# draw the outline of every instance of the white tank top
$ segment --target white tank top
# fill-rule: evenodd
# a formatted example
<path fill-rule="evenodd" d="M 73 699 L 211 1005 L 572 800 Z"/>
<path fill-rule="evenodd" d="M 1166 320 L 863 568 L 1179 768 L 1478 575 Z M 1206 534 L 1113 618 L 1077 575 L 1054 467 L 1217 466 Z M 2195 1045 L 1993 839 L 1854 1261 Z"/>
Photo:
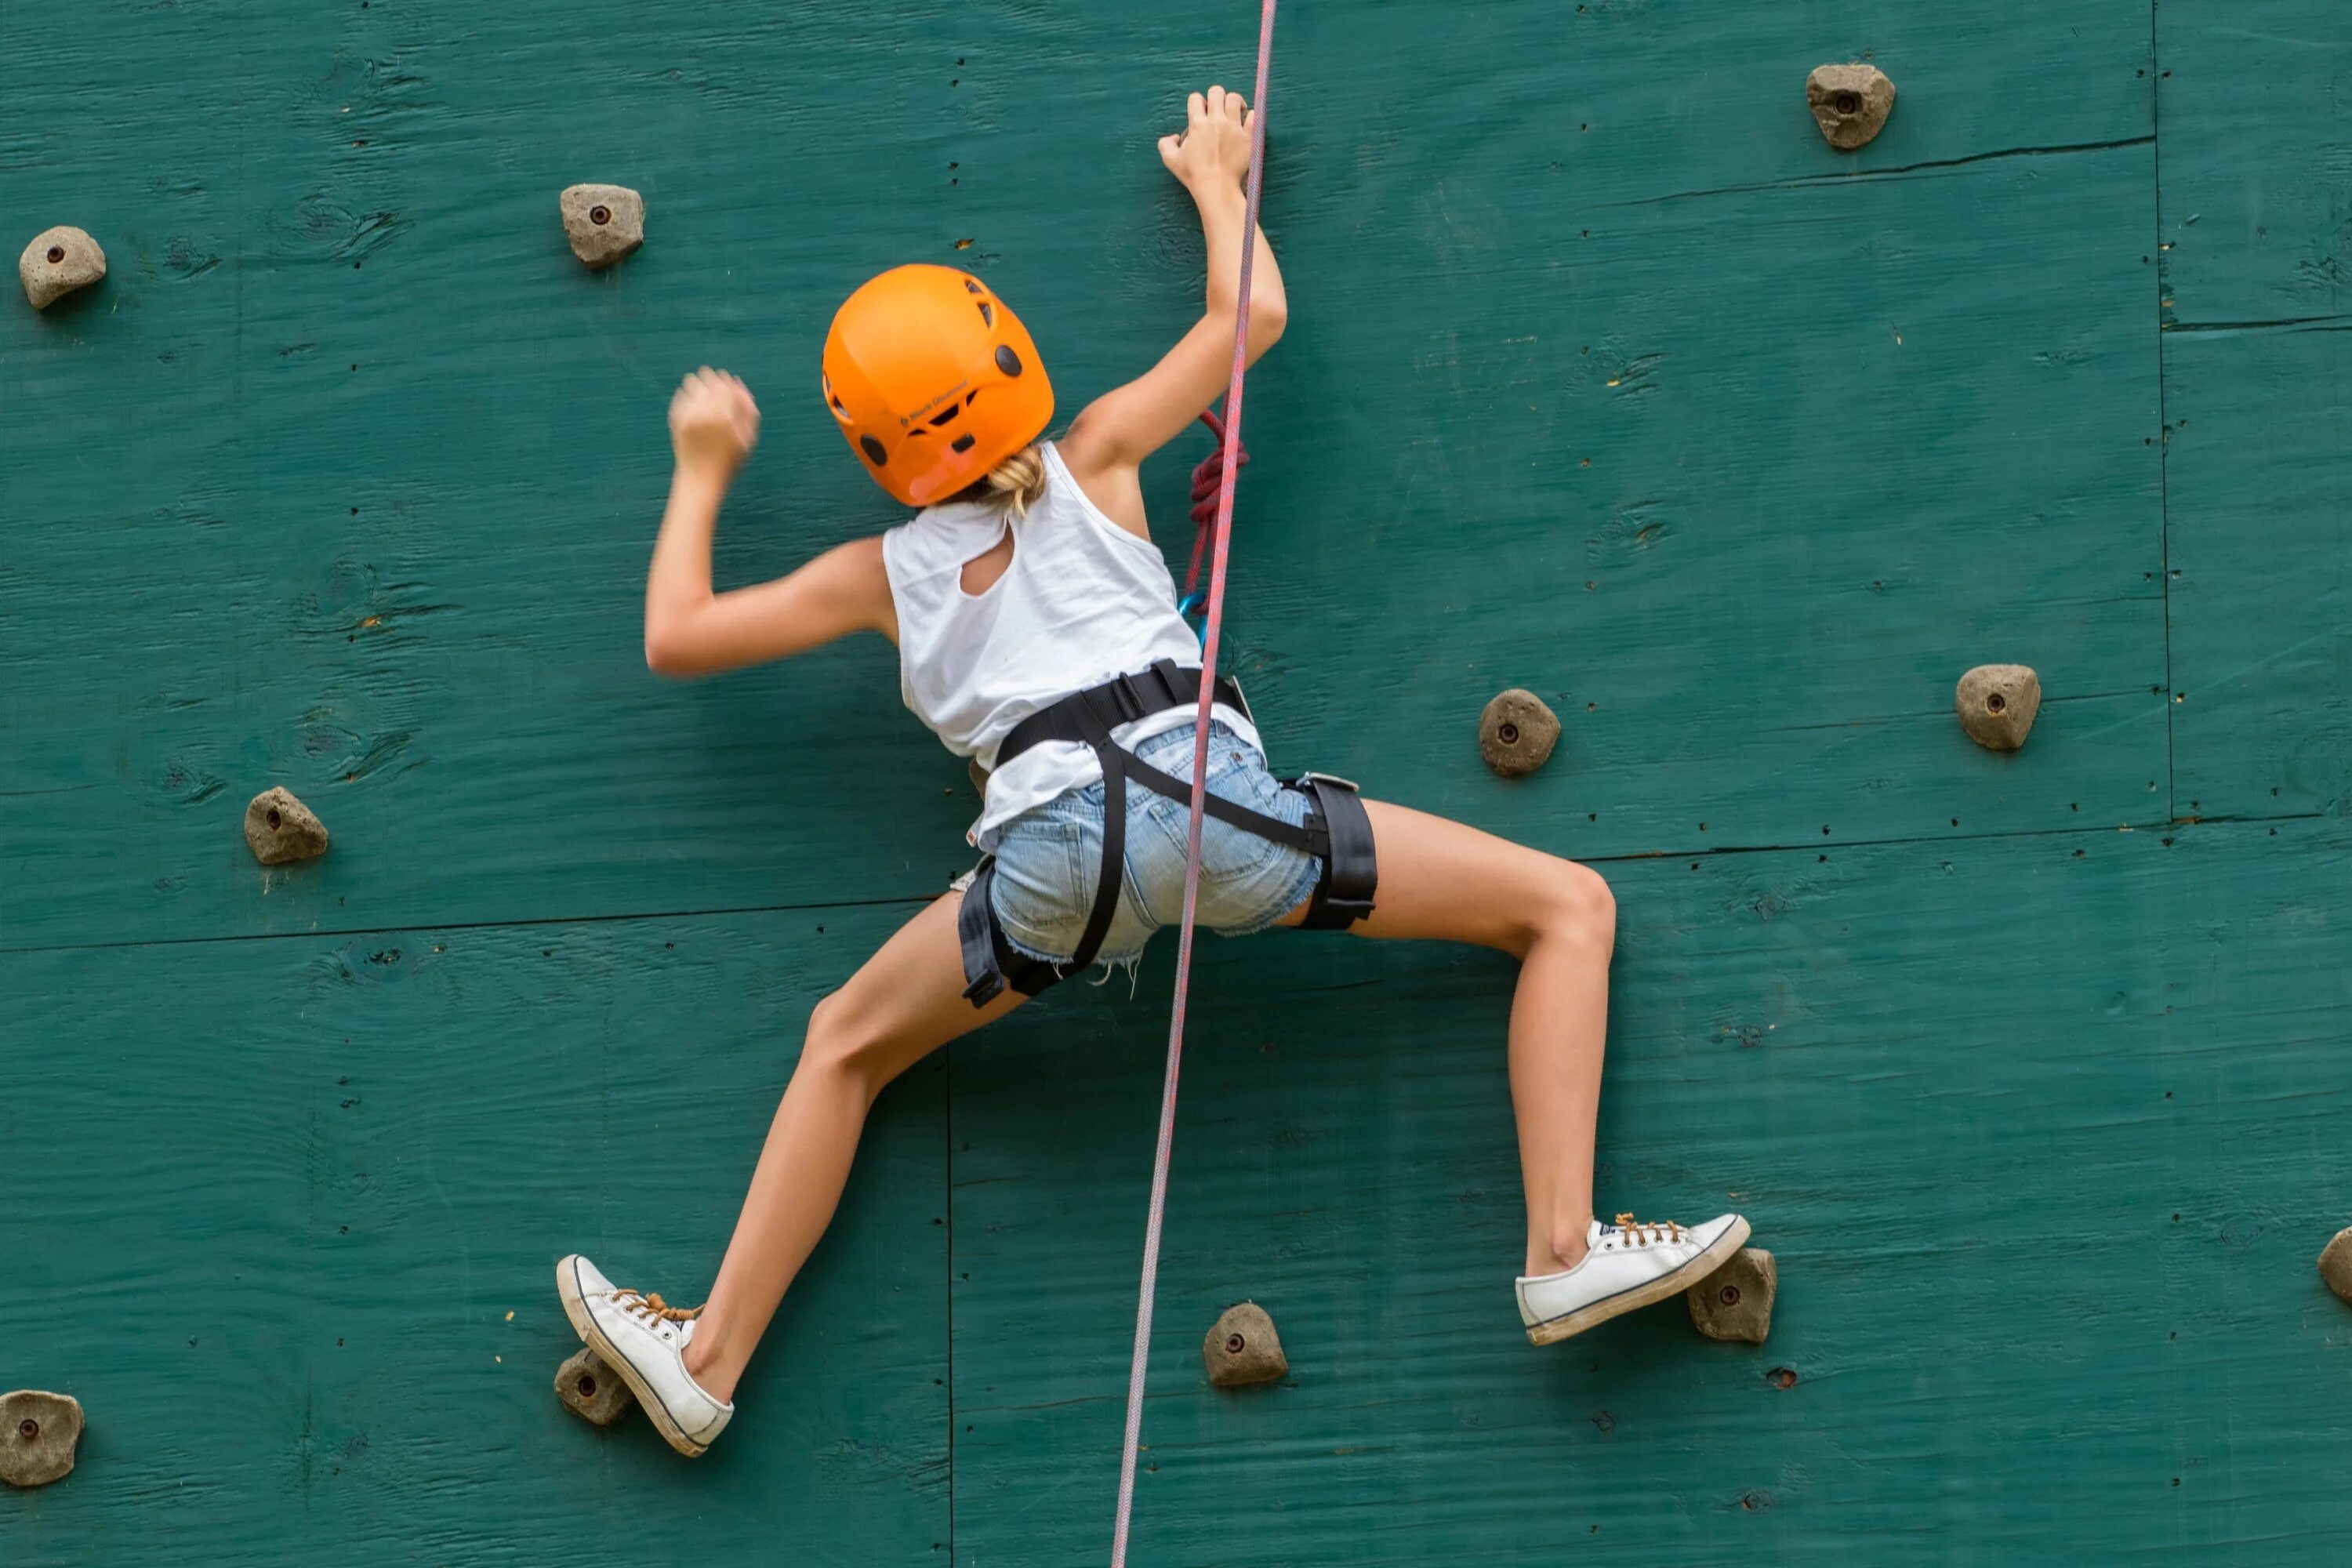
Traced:
<path fill-rule="evenodd" d="M 994 506 L 953 503 L 929 508 L 883 536 L 884 559 L 898 617 L 902 699 L 950 751 L 992 770 L 981 815 L 967 834 L 973 845 L 992 850 L 998 829 L 1017 815 L 1101 777 L 1093 752 L 1076 742 L 1043 742 L 996 770 L 999 745 L 1017 722 L 1067 695 L 1169 659 L 1186 668 L 1201 665 L 1199 638 L 1176 610 L 1174 582 L 1156 546 L 1113 522 L 1087 498 L 1052 444 L 1040 447 L 1048 478 L 1044 497 L 1017 521 Z M 963 565 L 997 545 L 1010 528 L 1015 546 L 1003 576 L 979 595 L 966 594 L 960 582 Z M 1118 726 L 1112 737 L 1125 748 L 1193 721 L 1190 706 Z M 1220 702 L 1213 713 L 1255 748 L 1259 739 L 1246 718 Z"/>

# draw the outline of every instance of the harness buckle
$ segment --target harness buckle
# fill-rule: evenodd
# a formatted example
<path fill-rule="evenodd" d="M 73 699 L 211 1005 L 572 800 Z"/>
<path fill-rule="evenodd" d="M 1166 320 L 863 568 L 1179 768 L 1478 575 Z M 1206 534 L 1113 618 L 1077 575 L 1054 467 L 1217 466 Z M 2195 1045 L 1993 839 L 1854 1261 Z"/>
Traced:
<path fill-rule="evenodd" d="M 1354 782 L 1331 774 L 1316 772 L 1308 772 L 1299 775 L 1297 783 L 1302 785 L 1318 783 L 1332 785 L 1343 789 L 1351 794 L 1360 794 L 1359 787 Z"/>

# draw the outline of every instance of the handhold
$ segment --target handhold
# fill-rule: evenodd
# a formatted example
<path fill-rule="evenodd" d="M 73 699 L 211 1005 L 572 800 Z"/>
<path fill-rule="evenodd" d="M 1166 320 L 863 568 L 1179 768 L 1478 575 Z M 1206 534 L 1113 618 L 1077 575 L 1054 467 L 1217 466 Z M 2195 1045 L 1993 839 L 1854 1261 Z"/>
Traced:
<path fill-rule="evenodd" d="M 264 866 L 315 858 L 325 853 L 330 844 L 330 834 L 314 814 L 283 787 L 274 787 L 257 795 L 249 803 L 245 819 L 245 836 L 255 856 Z"/>
<path fill-rule="evenodd" d="M 1274 1326 L 1268 1315 L 1254 1302 L 1244 1301 L 1224 1310 L 1203 1340 L 1203 1359 L 1210 1383 L 1218 1387 L 1244 1387 L 1277 1381 L 1287 1373 L 1288 1366 Z"/>
<path fill-rule="evenodd" d="M 1777 1282 L 1777 1270 L 1773 1254 L 1762 1248 L 1743 1247 L 1710 1276 L 1686 1291 L 1686 1301 L 1695 1328 L 1711 1339 L 1762 1343 L 1768 1336 Z"/>
<path fill-rule="evenodd" d="M 1508 689 L 1491 699 L 1481 713 L 1479 729 L 1481 754 L 1489 767 L 1498 774 L 1507 777 L 1526 774 L 1542 766 L 1553 752 L 1561 730 L 1555 713 L 1536 695 L 1522 689 Z"/>
<path fill-rule="evenodd" d="M 609 1426 L 623 1419 L 635 1405 L 635 1400 L 625 1381 L 600 1358 L 593 1349 L 585 1346 L 561 1364 L 554 1377 L 554 1388 L 562 1403 L 577 1415 L 597 1426 Z"/>
<path fill-rule="evenodd" d="M 2336 1296 L 2352 1304 L 2352 1226 L 2335 1235 L 2318 1258 L 2318 1268 L 2324 1280 Z"/>
<path fill-rule="evenodd" d="M 2022 746 L 2038 713 L 2041 693 L 2037 672 L 2021 665 L 1986 665 L 1970 669 L 1960 678 L 1956 689 L 1955 704 L 1959 721 L 1971 739 L 1980 745 L 1996 751 L 2013 751 Z"/>
<path fill-rule="evenodd" d="M 975 758 L 968 759 L 968 775 L 975 791 L 984 797 L 991 771 L 982 767 Z"/>
<path fill-rule="evenodd" d="M 17 1391 L 0 1395 L 0 1481 L 24 1488 L 43 1486 L 61 1479 L 74 1468 L 76 1447 L 85 1426 L 80 1404 L 71 1396 L 41 1391 Z"/>
<path fill-rule="evenodd" d="M 27 298 L 37 310 L 44 310 L 62 296 L 99 281 L 106 275 L 106 261 L 102 249 L 92 237 L 79 228 L 61 225 L 44 231 L 30 242 L 20 258 L 19 273 Z"/>
<path fill-rule="evenodd" d="M 567 187 L 560 195 L 560 211 L 570 245 L 575 255 L 591 269 L 601 269 L 617 263 L 635 251 L 643 243 L 645 207 L 641 195 L 635 190 L 612 184 L 584 184 Z"/>
<path fill-rule="evenodd" d="M 1810 73 L 1806 85 L 1808 101 L 1822 133 L 1835 147 L 1846 150 L 1857 149 L 1874 139 L 1883 128 L 1894 105 L 1896 91 L 1891 80 L 1874 67 L 1864 64 L 1822 65 Z"/>

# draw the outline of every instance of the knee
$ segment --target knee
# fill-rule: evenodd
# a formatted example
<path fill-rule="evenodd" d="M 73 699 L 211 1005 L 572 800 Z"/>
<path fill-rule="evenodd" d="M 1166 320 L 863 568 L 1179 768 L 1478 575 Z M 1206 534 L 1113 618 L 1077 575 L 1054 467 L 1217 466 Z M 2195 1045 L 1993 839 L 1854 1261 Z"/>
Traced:
<path fill-rule="evenodd" d="M 846 991 L 836 991 L 823 997 L 813 1010 L 806 1031 L 798 1071 L 812 1071 L 839 1076 L 861 1086 L 869 1100 L 879 1093 L 893 1075 L 887 1064 L 886 1038 Z"/>
<path fill-rule="evenodd" d="M 1605 879 L 1591 868 L 1567 860 L 1553 860 L 1548 870 L 1537 923 L 1538 940 L 1569 943 L 1598 953 L 1605 961 L 1613 951 L 1616 922 L 1615 899 Z"/>

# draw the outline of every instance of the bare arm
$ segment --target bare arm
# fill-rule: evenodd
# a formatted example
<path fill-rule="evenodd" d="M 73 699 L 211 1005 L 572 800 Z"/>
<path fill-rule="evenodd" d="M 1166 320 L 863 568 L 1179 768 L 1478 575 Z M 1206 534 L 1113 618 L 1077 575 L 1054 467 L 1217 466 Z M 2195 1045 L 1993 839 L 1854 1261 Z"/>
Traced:
<path fill-rule="evenodd" d="M 656 673 L 678 678 L 705 675 L 800 653 L 858 630 L 877 630 L 896 638 L 896 621 L 878 537 L 837 546 L 779 580 L 719 595 L 711 586 L 710 555 L 719 509 L 734 475 L 756 441 L 760 416 L 748 390 L 735 376 L 705 368 L 688 376 L 671 404 L 670 421 L 677 465 L 648 575 L 645 630 L 646 661 Z"/>
<path fill-rule="evenodd" d="M 1062 456 L 1087 493 L 1110 518 L 1139 535 L 1147 534 L 1138 470 L 1142 460 L 1180 433 L 1224 390 L 1229 383 L 1246 211 L 1242 182 L 1249 162 L 1251 118 L 1239 96 L 1216 88 L 1190 97 L 1187 131 L 1160 140 L 1162 161 L 1193 196 L 1201 216 L 1207 255 L 1206 302 L 1202 318 L 1144 375 L 1099 397 L 1080 413 L 1061 446 Z M 1247 357 L 1254 363 L 1280 335 L 1286 321 L 1286 301 L 1279 268 L 1262 229 L 1249 239 L 1255 246 Z"/>

